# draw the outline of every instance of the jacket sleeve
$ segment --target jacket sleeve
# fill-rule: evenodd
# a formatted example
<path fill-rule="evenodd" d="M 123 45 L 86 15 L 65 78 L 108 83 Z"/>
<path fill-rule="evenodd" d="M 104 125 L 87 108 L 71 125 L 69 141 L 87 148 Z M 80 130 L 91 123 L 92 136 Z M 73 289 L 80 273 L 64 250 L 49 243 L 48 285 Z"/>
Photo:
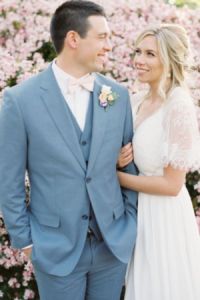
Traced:
<path fill-rule="evenodd" d="M 132 143 L 133 135 L 133 127 L 132 112 L 131 108 L 129 95 L 127 91 L 127 98 L 126 115 L 124 129 L 123 142 L 123 146 L 130 142 Z M 122 192 L 124 199 L 126 207 L 126 211 L 134 215 L 135 221 L 137 220 L 137 205 L 138 193 L 132 190 L 122 188 Z M 128 173 L 132 174 L 137 175 L 138 173 L 137 169 L 134 163 L 130 163 L 130 164 L 123 168 L 122 171 Z"/>
<path fill-rule="evenodd" d="M 19 105 L 18 104 L 15 97 L 12 96 L 14 90 L 10 89 L 5 91 L 3 103 L 0 112 L 0 202 L 5 224 L 11 239 L 11 245 L 15 248 L 22 248 L 32 243 L 30 230 L 29 219 L 27 210 L 25 186 L 25 177 L 27 158 L 27 137 L 23 120 Z"/>

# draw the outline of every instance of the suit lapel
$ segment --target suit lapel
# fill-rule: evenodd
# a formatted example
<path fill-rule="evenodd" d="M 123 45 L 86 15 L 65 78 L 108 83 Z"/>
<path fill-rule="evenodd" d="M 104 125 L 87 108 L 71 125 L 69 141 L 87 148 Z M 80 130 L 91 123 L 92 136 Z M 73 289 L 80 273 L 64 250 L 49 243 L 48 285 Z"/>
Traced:
<path fill-rule="evenodd" d="M 85 171 L 86 165 L 80 146 L 78 139 L 70 114 L 69 109 L 63 96 L 58 86 L 51 67 L 50 65 L 44 74 L 43 79 L 41 83 L 41 92 L 42 90 L 41 96 L 44 103 L 46 107 L 48 112 L 53 120 L 55 125 L 63 138 L 66 144 L 76 158 L 79 162 L 81 166 Z"/>
<path fill-rule="evenodd" d="M 96 76 L 93 95 L 93 119 L 92 138 L 90 151 L 88 168 L 88 172 L 90 172 L 92 168 L 93 167 L 102 143 L 106 127 L 107 121 L 107 113 L 99 104 L 99 94 L 101 93 L 102 85 L 98 81 L 98 77 Z"/>

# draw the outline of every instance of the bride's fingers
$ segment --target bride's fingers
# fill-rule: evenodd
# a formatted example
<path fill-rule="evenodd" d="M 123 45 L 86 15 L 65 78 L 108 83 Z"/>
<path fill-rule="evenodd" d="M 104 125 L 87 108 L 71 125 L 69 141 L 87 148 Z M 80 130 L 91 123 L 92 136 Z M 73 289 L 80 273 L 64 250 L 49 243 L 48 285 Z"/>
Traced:
<path fill-rule="evenodd" d="M 133 153 L 132 144 L 130 143 L 128 144 L 121 149 L 118 159 L 118 161 L 117 165 L 120 167 L 124 167 L 130 163 L 131 161 L 132 163 L 133 157 Z"/>
<path fill-rule="evenodd" d="M 131 149 L 132 148 L 132 144 L 130 143 L 128 143 L 128 144 L 122 147 L 121 150 L 121 154 L 125 153 Z"/>
<path fill-rule="evenodd" d="M 127 166 L 129 164 L 134 160 L 131 159 L 126 159 L 123 164 L 123 166 Z"/>
<path fill-rule="evenodd" d="M 123 165 L 127 165 L 128 164 L 132 161 L 133 161 L 133 157 L 134 156 L 130 155 L 126 157 L 121 160 L 121 162 Z"/>
<path fill-rule="evenodd" d="M 133 159 L 133 152 L 131 151 L 123 155 L 123 159 Z"/>
<path fill-rule="evenodd" d="M 132 146 L 128 148 L 125 150 L 124 148 L 120 153 L 120 154 L 122 157 L 126 157 L 130 155 L 132 152 L 133 154 L 133 151 Z"/>
<path fill-rule="evenodd" d="M 129 162 L 133 160 L 133 155 L 131 154 L 123 158 L 123 162 Z"/>

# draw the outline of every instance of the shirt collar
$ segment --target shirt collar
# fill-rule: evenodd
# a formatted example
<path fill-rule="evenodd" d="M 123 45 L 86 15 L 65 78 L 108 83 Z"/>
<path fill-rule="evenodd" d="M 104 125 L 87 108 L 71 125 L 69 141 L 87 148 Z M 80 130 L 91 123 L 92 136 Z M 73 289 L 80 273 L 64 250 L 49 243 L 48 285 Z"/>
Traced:
<path fill-rule="evenodd" d="M 54 59 L 52 63 L 52 69 L 57 80 L 60 86 L 61 85 L 65 90 L 67 87 L 69 79 L 74 79 L 76 78 L 72 76 L 66 72 L 61 69 L 56 63 L 56 59 Z M 88 74 L 87 74 L 83 76 L 81 77 L 83 78 L 88 76 Z"/>

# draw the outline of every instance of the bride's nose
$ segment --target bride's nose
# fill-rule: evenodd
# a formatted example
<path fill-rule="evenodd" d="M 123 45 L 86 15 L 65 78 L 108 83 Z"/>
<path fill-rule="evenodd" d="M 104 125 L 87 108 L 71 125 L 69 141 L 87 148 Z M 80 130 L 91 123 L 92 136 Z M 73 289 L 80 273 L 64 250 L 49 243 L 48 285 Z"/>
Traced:
<path fill-rule="evenodd" d="M 135 56 L 134 60 L 134 64 L 138 66 L 139 67 L 141 67 L 145 65 L 145 58 L 143 54 L 142 54 Z"/>

